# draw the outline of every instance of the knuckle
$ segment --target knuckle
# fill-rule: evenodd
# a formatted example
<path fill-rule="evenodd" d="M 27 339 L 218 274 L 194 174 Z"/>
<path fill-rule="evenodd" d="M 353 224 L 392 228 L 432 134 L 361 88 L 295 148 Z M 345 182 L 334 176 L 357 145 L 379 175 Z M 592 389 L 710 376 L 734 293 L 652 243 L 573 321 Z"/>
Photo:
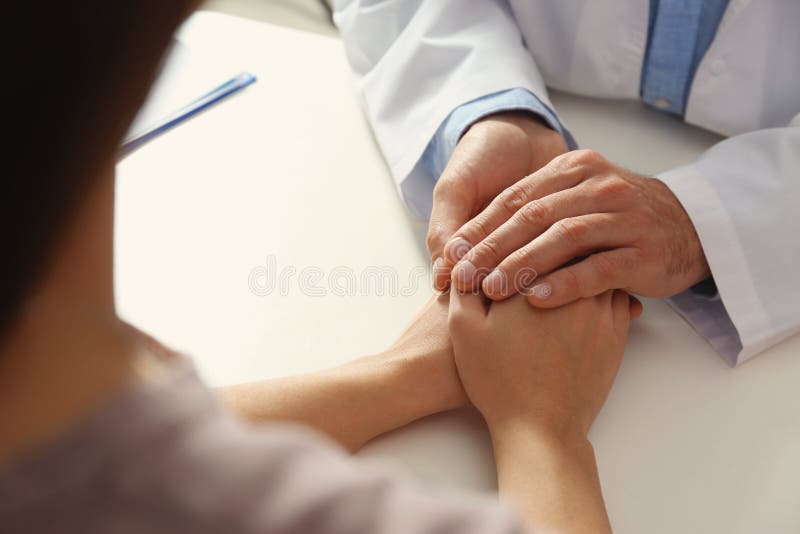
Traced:
<path fill-rule="evenodd" d="M 619 275 L 620 269 L 620 265 L 615 256 L 608 254 L 597 254 L 594 259 L 594 266 L 600 280 L 605 284 L 614 279 Z"/>
<path fill-rule="evenodd" d="M 584 221 L 575 218 L 561 219 L 553 225 L 553 229 L 558 239 L 577 245 L 581 244 L 585 241 L 590 229 L 589 225 Z"/>
<path fill-rule="evenodd" d="M 612 176 L 598 182 L 596 189 L 596 193 L 598 197 L 606 199 L 614 199 L 625 198 L 633 192 L 634 187 L 630 182 L 619 176 Z"/>
<path fill-rule="evenodd" d="M 530 252 L 527 247 L 523 247 L 510 254 L 503 264 L 504 271 L 511 272 L 520 267 L 526 264 L 531 257 Z"/>
<path fill-rule="evenodd" d="M 545 166 L 548 170 L 556 172 L 563 172 L 574 166 L 575 160 L 574 150 L 559 155 L 555 157 L 548 163 Z"/>
<path fill-rule="evenodd" d="M 519 249 L 510 255 L 504 262 L 502 268 L 504 273 L 508 273 L 508 278 L 510 281 L 510 286 L 514 292 L 522 292 L 530 288 L 538 276 L 538 270 L 533 264 L 533 258 L 529 249 Z"/>
<path fill-rule="evenodd" d="M 499 242 L 495 236 L 489 236 L 482 241 L 475 249 L 473 261 L 479 263 L 494 262 L 500 260 L 501 251 L 501 247 Z"/>
<path fill-rule="evenodd" d="M 622 254 L 618 260 L 619 273 L 632 273 L 642 265 L 645 255 L 638 249 L 633 249 L 627 254 Z"/>
<path fill-rule="evenodd" d="M 503 209 L 510 215 L 515 213 L 528 202 L 528 196 L 525 185 L 520 182 L 517 182 L 505 190 L 500 197 L 499 201 Z"/>
<path fill-rule="evenodd" d="M 546 221 L 550 214 L 550 210 L 546 204 L 539 200 L 535 200 L 526 204 L 521 208 L 518 211 L 516 216 L 520 222 L 526 225 L 533 226 L 539 225 L 545 221 Z"/>
<path fill-rule="evenodd" d="M 591 149 L 584 149 L 573 151 L 573 156 L 576 162 L 586 165 L 593 165 L 605 162 L 604 156 L 595 150 Z"/>
<path fill-rule="evenodd" d="M 481 214 L 467 224 L 460 233 L 465 236 L 467 240 L 473 243 L 480 241 L 490 234 L 487 218 L 485 215 Z"/>
<path fill-rule="evenodd" d="M 553 159 L 549 165 L 556 170 L 565 171 L 572 168 L 593 167 L 606 161 L 604 157 L 597 151 L 590 149 L 583 149 L 570 151 L 560 155 Z"/>

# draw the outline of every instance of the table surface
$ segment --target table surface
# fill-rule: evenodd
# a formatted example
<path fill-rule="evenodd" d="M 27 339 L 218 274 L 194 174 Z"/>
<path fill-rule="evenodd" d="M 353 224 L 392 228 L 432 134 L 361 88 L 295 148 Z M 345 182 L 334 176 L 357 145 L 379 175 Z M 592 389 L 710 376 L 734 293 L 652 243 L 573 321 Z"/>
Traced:
<path fill-rule="evenodd" d="M 259 81 L 242 93 L 172 131 L 127 158 L 117 166 L 116 288 L 119 310 L 126 319 L 195 357 L 201 373 L 212 386 L 319 369 L 386 348 L 430 294 L 424 222 L 409 218 L 366 124 L 340 41 L 218 14 L 197 13 L 178 34 L 180 45 L 151 98 L 151 110 L 175 105 L 190 86 L 212 86 L 244 68 L 257 74 Z M 800 528 L 800 410 L 800 337 L 795 337 L 735 369 L 729 368 L 698 335 L 662 302 L 646 300 L 644 317 L 634 325 L 617 383 L 591 433 L 610 515 L 617 533 L 799 532 Z M 614 161 L 646 174 L 690 161 L 719 138 L 631 102 L 597 101 L 554 93 L 553 101 L 583 146 L 598 149 Z M 470 491 L 495 491 L 496 484 L 489 440 L 479 417 L 468 409 L 428 418 L 375 440 L 358 454 L 367 462 L 380 462 L 423 481 Z"/>

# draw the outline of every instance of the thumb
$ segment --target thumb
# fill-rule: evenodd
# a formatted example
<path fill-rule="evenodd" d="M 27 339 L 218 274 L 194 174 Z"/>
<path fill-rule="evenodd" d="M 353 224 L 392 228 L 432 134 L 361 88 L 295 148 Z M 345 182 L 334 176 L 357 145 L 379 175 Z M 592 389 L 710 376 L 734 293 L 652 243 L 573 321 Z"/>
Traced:
<path fill-rule="evenodd" d="M 431 259 L 434 263 L 434 288 L 440 291 L 446 290 L 450 281 L 450 268 L 442 260 L 444 246 L 456 231 L 469 220 L 474 202 L 468 187 L 452 180 L 448 180 L 443 176 L 434 191 L 433 206 L 426 240 Z"/>
<path fill-rule="evenodd" d="M 448 317 L 451 327 L 455 324 L 469 324 L 479 319 L 485 318 L 487 313 L 487 307 L 482 294 L 473 292 L 461 292 L 454 288 L 449 293 L 449 302 Z"/>

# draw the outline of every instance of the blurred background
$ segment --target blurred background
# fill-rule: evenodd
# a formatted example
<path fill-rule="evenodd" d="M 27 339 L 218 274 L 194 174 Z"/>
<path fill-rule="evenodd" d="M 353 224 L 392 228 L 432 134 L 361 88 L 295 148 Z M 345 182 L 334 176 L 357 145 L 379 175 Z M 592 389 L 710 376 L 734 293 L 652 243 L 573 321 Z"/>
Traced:
<path fill-rule="evenodd" d="M 331 21 L 329 4 L 327 0 L 209 0 L 200 8 L 225 13 L 317 33 L 329 35 L 336 35 L 336 30 Z"/>

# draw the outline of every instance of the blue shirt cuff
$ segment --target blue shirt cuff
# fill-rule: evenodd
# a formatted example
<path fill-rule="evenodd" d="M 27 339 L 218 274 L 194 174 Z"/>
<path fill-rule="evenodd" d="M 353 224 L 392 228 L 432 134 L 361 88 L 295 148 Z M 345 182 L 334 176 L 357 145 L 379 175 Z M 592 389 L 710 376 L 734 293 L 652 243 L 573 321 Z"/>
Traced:
<path fill-rule="evenodd" d="M 576 149 L 577 145 L 572 135 L 562 124 L 552 109 L 527 89 L 515 88 L 483 96 L 460 106 L 451 112 L 436 131 L 421 158 L 421 162 L 433 175 L 437 181 L 461 137 L 472 124 L 489 115 L 505 111 L 521 110 L 530 112 L 538 116 L 551 128 L 559 133 L 564 139 L 570 150 Z"/>

